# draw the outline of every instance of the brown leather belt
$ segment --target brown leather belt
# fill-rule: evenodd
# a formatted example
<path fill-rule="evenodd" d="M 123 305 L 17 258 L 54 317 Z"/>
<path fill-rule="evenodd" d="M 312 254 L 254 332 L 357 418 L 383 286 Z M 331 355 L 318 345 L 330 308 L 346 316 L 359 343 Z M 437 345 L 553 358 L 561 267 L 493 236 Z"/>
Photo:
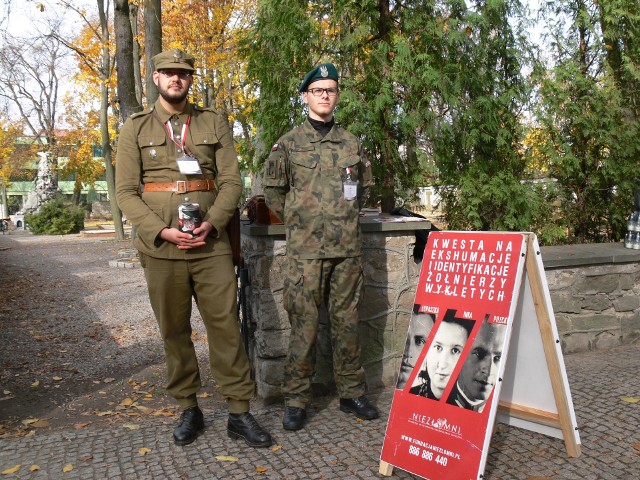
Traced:
<path fill-rule="evenodd" d="M 143 186 L 143 192 L 168 192 L 185 193 L 193 191 L 214 191 L 216 190 L 214 181 L 209 179 L 201 179 L 203 180 L 182 181 L 178 181 L 170 183 L 145 183 Z"/>

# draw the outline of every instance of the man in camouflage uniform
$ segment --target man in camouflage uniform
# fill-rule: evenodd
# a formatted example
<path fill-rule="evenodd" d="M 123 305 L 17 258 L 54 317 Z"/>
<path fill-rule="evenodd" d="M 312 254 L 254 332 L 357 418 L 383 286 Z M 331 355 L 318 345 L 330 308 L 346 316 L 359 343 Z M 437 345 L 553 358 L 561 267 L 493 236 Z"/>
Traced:
<path fill-rule="evenodd" d="M 285 402 L 283 426 L 286 430 L 298 430 L 303 427 L 306 416 L 306 408 L 311 400 L 311 380 L 315 369 L 314 346 L 318 330 L 319 312 L 322 302 L 326 301 L 332 340 L 334 373 L 342 410 L 369 421 L 380 415 L 365 395 L 365 376 L 360 360 L 360 346 L 358 334 L 358 306 L 362 296 L 363 286 L 361 234 L 358 221 L 361 194 L 372 182 L 370 164 L 363 159 L 360 144 L 355 136 L 334 123 L 333 113 L 338 101 L 338 74 L 334 64 L 326 63 L 310 70 L 298 89 L 309 109 L 308 120 L 279 139 L 272 149 L 264 169 L 264 187 L 267 204 L 284 222 L 286 228 L 288 269 L 284 282 L 284 305 L 291 323 L 291 334 L 283 387 Z"/>
<path fill-rule="evenodd" d="M 273 441 L 249 413 L 249 401 L 255 396 L 255 385 L 250 376 L 250 368 L 237 325 L 236 302 L 237 281 L 232 261 L 230 244 L 225 228 L 235 209 L 241 192 L 241 183 L 237 159 L 227 119 L 211 108 L 202 108 L 188 103 L 187 96 L 193 82 L 194 58 L 178 49 L 155 55 L 153 79 L 161 96 L 153 107 L 130 117 L 122 128 L 117 150 L 116 193 L 119 206 L 137 230 L 135 241 L 148 285 L 149 298 L 163 338 L 168 374 L 167 390 L 177 401 L 183 412 L 173 435 L 176 445 L 191 444 L 205 424 L 196 396 L 201 386 L 200 373 L 191 334 L 190 316 L 194 297 L 207 331 L 211 368 L 221 394 L 227 401 L 229 412 L 227 431 L 231 438 L 242 438 L 253 447 L 268 447 Z M 179 228 L 178 208 L 187 197 L 198 205 L 202 216 L 202 225 L 190 231 Z"/>

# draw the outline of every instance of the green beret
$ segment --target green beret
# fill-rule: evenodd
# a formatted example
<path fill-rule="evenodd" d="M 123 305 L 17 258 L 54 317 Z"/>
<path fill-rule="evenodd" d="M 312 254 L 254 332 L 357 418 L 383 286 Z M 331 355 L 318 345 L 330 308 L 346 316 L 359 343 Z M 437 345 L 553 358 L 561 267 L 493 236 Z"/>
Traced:
<path fill-rule="evenodd" d="M 338 73 L 336 67 L 331 63 L 324 63 L 319 65 L 306 74 L 301 84 L 298 89 L 300 93 L 306 91 L 308 86 L 312 83 L 318 80 L 331 79 L 338 81 Z"/>
<path fill-rule="evenodd" d="M 194 65 L 195 61 L 194 57 L 177 48 L 162 52 L 154 56 L 152 60 L 156 71 L 164 69 L 176 69 L 187 70 L 192 72 L 195 71 Z"/>

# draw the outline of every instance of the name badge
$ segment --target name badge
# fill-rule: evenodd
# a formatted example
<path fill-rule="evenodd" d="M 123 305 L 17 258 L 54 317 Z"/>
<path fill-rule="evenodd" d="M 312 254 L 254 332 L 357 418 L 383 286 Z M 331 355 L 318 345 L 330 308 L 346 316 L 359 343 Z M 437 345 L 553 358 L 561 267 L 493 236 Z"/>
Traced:
<path fill-rule="evenodd" d="M 190 156 L 185 155 L 177 159 L 178 166 L 181 173 L 186 175 L 193 174 L 202 174 L 202 172 L 197 158 Z"/>
<path fill-rule="evenodd" d="M 343 186 L 344 196 L 346 200 L 353 200 L 356 198 L 357 194 L 357 182 L 356 182 L 352 180 L 348 179 L 344 181 Z"/>

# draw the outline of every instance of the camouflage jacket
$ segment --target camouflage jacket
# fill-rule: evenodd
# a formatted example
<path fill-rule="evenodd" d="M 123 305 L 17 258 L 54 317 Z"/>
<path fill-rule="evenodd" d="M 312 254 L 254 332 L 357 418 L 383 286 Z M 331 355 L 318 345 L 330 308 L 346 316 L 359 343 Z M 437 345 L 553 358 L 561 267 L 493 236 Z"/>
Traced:
<path fill-rule="evenodd" d="M 125 123 L 121 130 L 117 148 L 116 163 L 116 195 L 119 206 L 130 222 L 138 228 L 134 244 L 138 250 L 152 257 L 171 259 L 191 259 L 232 253 L 225 228 L 237 205 L 242 188 L 238 162 L 229 126 L 225 117 L 211 108 L 202 108 L 188 103 L 183 113 L 179 115 L 170 115 L 158 101 L 154 107 L 132 115 Z M 206 245 L 190 250 L 180 250 L 174 245 L 160 239 L 159 234 L 165 227 L 178 227 L 178 207 L 186 197 L 199 204 L 203 219 L 214 225 L 215 231 L 206 238 Z M 198 160 L 202 174 L 185 175 L 180 172 L 176 159 L 184 154 L 169 137 L 163 124 L 170 120 L 178 133 L 190 115 L 191 119 L 186 138 L 186 146 Z M 147 183 L 163 183 L 204 178 L 215 179 L 218 191 L 196 191 L 185 193 L 163 192 L 140 192 L 140 185 Z M 154 109 L 159 117 L 154 118 Z"/>
<path fill-rule="evenodd" d="M 285 223 L 288 255 L 303 259 L 314 259 L 361 256 L 361 236 L 359 221 L 360 200 L 365 189 L 372 184 L 370 163 L 363 159 L 360 144 L 355 136 L 336 124 L 323 139 L 308 120 L 283 136 L 273 147 L 264 167 L 264 191 L 267 204 Z M 357 197 L 351 200 L 345 198 L 344 183 L 347 178 L 357 183 Z"/>

